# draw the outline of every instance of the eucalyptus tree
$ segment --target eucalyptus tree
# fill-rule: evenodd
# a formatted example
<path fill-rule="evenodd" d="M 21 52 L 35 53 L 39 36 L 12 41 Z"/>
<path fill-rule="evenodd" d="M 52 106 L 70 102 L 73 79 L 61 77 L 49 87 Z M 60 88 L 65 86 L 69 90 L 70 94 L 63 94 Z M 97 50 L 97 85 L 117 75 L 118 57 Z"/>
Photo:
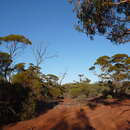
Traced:
<path fill-rule="evenodd" d="M 5 37 L 0 37 L 0 41 L 1 45 L 3 45 L 12 58 L 13 58 L 17 55 L 19 51 L 25 47 L 25 45 L 30 45 L 33 43 L 31 41 L 24 36 L 22 35 L 10 34 L 12 35 L 3 36 Z"/>
<path fill-rule="evenodd" d="M 26 46 L 24 45 L 31 45 L 32 43 L 31 41 L 24 36 L 23 35 L 19 35 L 11 34 L 13 35 L 3 36 L 5 37 L 0 37 L 0 44 L 1 42 L 0 46 L 2 49 L 0 51 L 0 75 L 5 77 L 3 78 L 7 80 L 10 77 L 8 77 L 15 68 L 16 66 L 15 67 L 11 65 L 14 63 L 15 56 L 17 56 L 20 50 Z"/>
<path fill-rule="evenodd" d="M 45 77 L 47 83 L 51 86 L 57 86 L 58 84 L 59 77 L 53 74 L 47 74 Z"/>
<path fill-rule="evenodd" d="M 2 80 L 6 80 L 7 79 L 7 75 L 10 73 L 11 69 L 11 68 L 8 67 L 11 65 L 12 61 L 11 57 L 8 53 L 2 52 L 0 52 L 0 79 Z"/>
<path fill-rule="evenodd" d="M 78 20 L 76 28 L 79 31 L 83 32 L 92 39 L 93 39 L 96 34 L 105 36 L 108 39 L 117 44 L 120 44 L 125 43 L 130 41 L 130 0 L 67 0 L 74 5 L 74 11 L 76 14 Z"/>
<path fill-rule="evenodd" d="M 115 91 L 119 90 L 120 92 L 124 92 L 130 87 L 130 58 L 127 54 L 116 54 L 110 57 L 108 56 L 102 56 L 98 58 L 97 59 L 93 66 L 89 69 L 91 70 L 94 70 L 99 73 L 97 74 L 103 81 L 107 81 L 111 82 L 114 87 L 115 87 Z M 125 82 L 129 83 L 129 84 L 125 85 L 122 85 L 125 83 L 127 83 Z"/>

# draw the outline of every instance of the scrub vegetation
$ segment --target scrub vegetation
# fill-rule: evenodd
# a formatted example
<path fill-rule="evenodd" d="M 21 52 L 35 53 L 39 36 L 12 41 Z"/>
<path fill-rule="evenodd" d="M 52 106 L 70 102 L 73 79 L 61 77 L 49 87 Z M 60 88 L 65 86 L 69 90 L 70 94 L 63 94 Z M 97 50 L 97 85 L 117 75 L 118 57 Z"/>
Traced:
<path fill-rule="evenodd" d="M 97 74 L 101 80 L 96 83 L 92 83 L 84 74 L 79 74 L 79 81 L 65 84 L 61 84 L 59 77 L 53 74 L 43 74 L 41 71 L 40 64 L 36 65 L 31 63 L 27 64 L 22 62 L 15 64 L 15 57 L 18 55 L 19 49 L 32 44 L 30 40 L 29 40 L 23 36 L 19 35 L 8 35 L 10 36 L 1 37 L 1 46 L 7 46 L 7 52 L 1 51 L 0 54 L 0 121 L 1 125 L 2 125 L 18 121 L 26 120 L 31 119 L 39 115 L 39 113 L 45 109 L 45 110 L 50 108 L 51 103 L 54 105 L 62 99 L 67 97 L 76 99 L 81 100 L 94 97 L 116 98 L 120 98 L 125 96 L 127 97 L 130 93 L 130 57 L 126 54 L 116 54 L 110 57 L 108 56 L 102 56 L 98 58 L 94 64 L 89 70 L 94 71 L 99 68 L 101 73 Z"/>
<path fill-rule="evenodd" d="M 20 121 L 27 120 L 31 119 L 35 117 L 58 104 L 62 99 L 66 98 L 80 100 L 93 99 L 97 98 L 104 99 L 122 99 L 130 97 L 130 57 L 128 54 L 120 53 L 109 56 L 106 55 L 98 57 L 92 66 L 90 66 L 89 71 L 92 71 L 100 79 L 96 83 L 92 83 L 85 75 L 79 73 L 79 81 L 75 81 L 71 83 L 62 84 L 62 80 L 64 79 L 66 74 L 61 78 L 56 75 L 52 74 L 45 74 L 40 70 L 42 70 L 41 65 L 44 60 L 46 53 L 46 48 L 39 49 L 35 50 L 34 60 L 36 58 L 36 64 L 30 63 L 25 63 L 22 61 L 16 64 L 16 59 L 22 52 L 25 47 L 30 47 L 33 43 L 29 39 L 22 35 L 12 34 L 11 35 L 0 37 L 0 97 L 0 126 Z M 129 43 L 130 39 L 130 0 L 67 0 L 74 5 L 74 11 L 77 17 L 78 21 L 75 27 L 77 31 L 83 32 L 93 40 L 95 35 L 99 35 L 103 36 L 112 42 L 117 45 Z M 96 104 L 90 104 L 91 106 Z M 53 56 L 49 57 L 52 58 Z"/>

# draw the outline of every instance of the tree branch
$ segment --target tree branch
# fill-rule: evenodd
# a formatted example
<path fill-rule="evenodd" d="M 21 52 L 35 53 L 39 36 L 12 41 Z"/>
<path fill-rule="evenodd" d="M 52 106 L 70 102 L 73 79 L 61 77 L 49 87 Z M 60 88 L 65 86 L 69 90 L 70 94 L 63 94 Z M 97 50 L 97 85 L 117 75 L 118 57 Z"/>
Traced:
<path fill-rule="evenodd" d="M 130 3 L 130 0 L 122 0 L 119 2 L 114 2 L 116 3 L 112 2 L 105 2 L 102 4 L 103 6 L 106 5 L 112 6 L 113 5 L 119 5 L 125 3 Z"/>

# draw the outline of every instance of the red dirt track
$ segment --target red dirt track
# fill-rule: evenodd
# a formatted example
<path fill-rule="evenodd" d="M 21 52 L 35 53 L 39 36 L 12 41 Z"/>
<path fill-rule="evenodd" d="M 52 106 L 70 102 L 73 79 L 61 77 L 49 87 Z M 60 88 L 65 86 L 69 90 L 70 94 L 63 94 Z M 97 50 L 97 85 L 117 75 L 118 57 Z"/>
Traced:
<path fill-rule="evenodd" d="M 89 106 L 78 103 L 71 99 L 64 99 L 64 101 L 63 102 L 52 109 L 50 110 L 46 113 L 34 119 L 26 121 L 19 122 L 14 124 L 10 124 L 10 125 L 4 127 L 2 130 L 130 130 L 130 100 L 126 100 L 119 102 L 110 102 L 110 104 L 105 105 L 101 103 L 98 103 L 97 107 L 91 108 Z"/>

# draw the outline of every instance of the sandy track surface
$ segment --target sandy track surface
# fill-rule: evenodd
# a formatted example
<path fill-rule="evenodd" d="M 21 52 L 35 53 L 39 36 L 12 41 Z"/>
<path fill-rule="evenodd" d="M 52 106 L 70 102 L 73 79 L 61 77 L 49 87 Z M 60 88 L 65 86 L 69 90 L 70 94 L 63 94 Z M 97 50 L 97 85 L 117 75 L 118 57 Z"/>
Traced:
<path fill-rule="evenodd" d="M 97 103 L 99 104 L 95 107 L 90 107 L 84 104 L 79 103 L 74 100 L 70 99 L 64 99 L 64 101 L 46 113 L 34 119 L 26 121 L 19 122 L 14 124 L 10 124 L 10 125 L 4 127 L 2 130 L 130 130 L 130 100 L 126 100 L 119 102 L 110 102 L 109 104 L 105 105 L 101 103 Z"/>

